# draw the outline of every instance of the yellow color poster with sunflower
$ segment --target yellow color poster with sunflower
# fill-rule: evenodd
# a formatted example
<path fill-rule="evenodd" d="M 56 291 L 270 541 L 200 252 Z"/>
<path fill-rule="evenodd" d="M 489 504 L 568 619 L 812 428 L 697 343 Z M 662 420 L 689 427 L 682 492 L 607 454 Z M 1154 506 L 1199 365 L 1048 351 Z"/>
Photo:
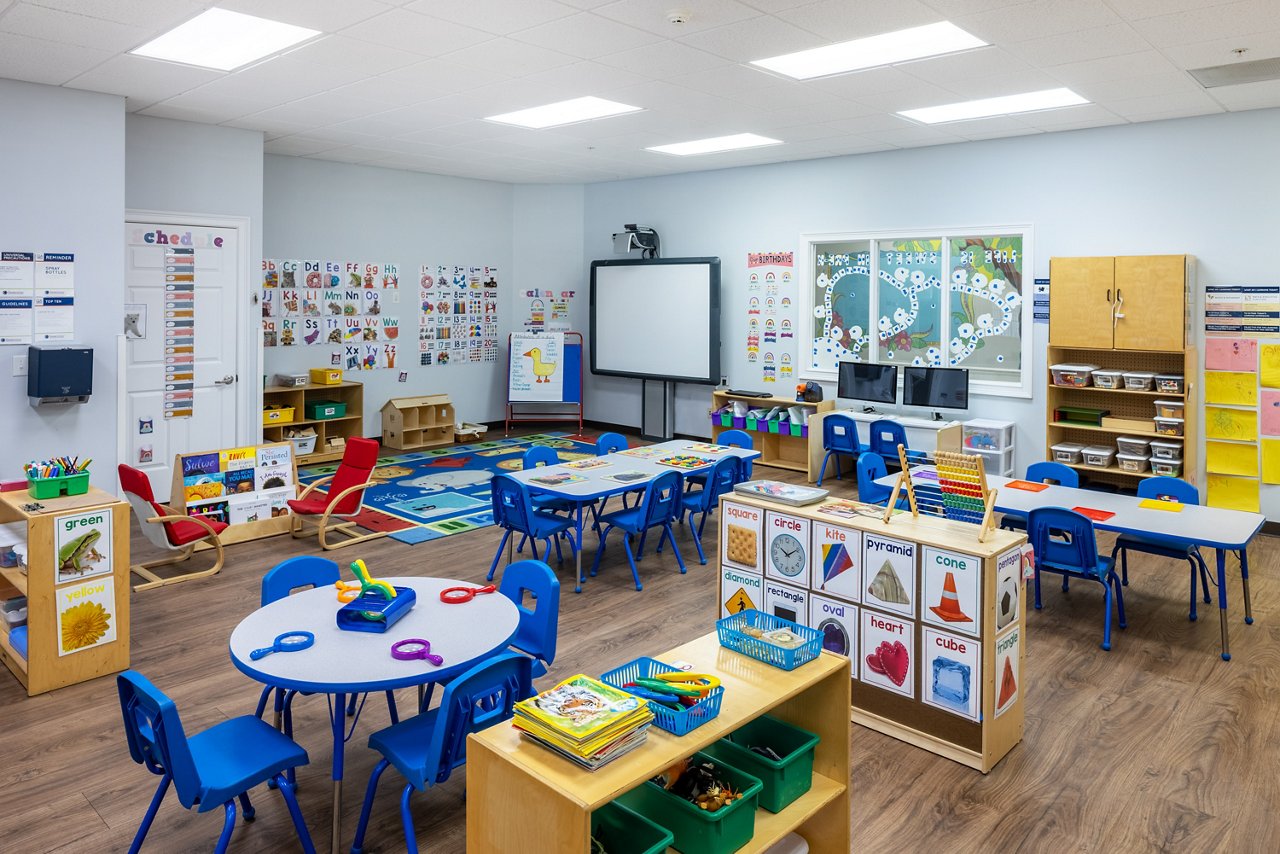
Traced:
<path fill-rule="evenodd" d="M 114 577 L 109 576 L 56 589 L 59 644 L 59 657 L 116 641 L 116 631 Z"/>

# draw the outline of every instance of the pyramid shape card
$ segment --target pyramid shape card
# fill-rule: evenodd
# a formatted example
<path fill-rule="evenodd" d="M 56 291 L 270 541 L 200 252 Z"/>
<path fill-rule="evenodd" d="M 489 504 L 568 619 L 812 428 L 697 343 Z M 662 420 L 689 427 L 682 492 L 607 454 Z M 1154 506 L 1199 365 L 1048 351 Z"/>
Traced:
<path fill-rule="evenodd" d="M 862 601 L 862 555 L 863 551 L 862 532 L 814 521 L 812 525 L 812 568 L 810 576 L 810 587 L 814 592 L 856 603 Z"/>
<path fill-rule="evenodd" d="M 982 669 L 981 644 L 972 638 L 947 633 L 926 627 L 923 631 L 922 701 L 927 704 L 974 721 L 979 721 L 981 707 Z"/>
<path fill-rule="evenodd" d="M 868 533 L 863 536 L 864 603 L 911 617 L 915 617 L 916 571 L 916 544 Z"/>
<path fill-rule="evenodd" d="M 996 563 L 997 578 L 996 589 L 996 630 L 1001 631 L 1019 619 L 1021 607 L 1021 595 L 1023 587 L 1019 574 L 1021 569 L 1021 551 L 1017 547 L 998 556 Z"/>
<path fill-rule="evenodd" d="M 824 649 L 857 661 L 859 622 L 859 610 L 857 606 L 833 599 L 814 594 L 809 597 L 809 615 L 808 626 L 822 633 Z"/>
<path fill-rule="evenodd" d="M 720 595 L 721 603 L 720 614 L 721 618 L 750 609 L 763 610 L 763 577 L 727 566 L 723 566 L 721 570 Z"/>
<path fill-rule="evenodd" d="M 921 547 L 922 596 L 920 613 L 922 621 L 954 631 L 979 636 L 981 627 L 982 560 L 973 556 L 927 547 Z"/>
<path fill-rule="evenodd" d="M 909 697 L 915 698 L 915 673 L 916 669 L 915 626 L 913 622 L 863 609 L 861 615 L 859 662 L 860 679 L 865 683 Z"/>
<path fill-rule="evenodd" d="M 995 663 L 997 678 L 997 691 L 994 712 L 996 719 L 1014 706 L 1019 694 L 1021 638 L 1019 627 L 1014 627 L 1004 635 L 996 638 L 996 658 Z"/>

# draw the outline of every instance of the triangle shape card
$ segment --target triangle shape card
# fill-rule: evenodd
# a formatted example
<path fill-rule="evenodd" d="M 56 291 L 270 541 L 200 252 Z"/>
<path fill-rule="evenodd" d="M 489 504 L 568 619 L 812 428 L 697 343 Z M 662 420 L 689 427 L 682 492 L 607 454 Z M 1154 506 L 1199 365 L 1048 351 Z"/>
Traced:
<path fill-rule="evenodd" d="M 904 587 L 891 562 L 886 560 L 867 589 L 870 594 L 887 603 L 903 605 L 910 605 L 910 600 Z"/>
<path fill-rule="evenodd" d="M 997 703 L 997 708 L 1002 708 L 1012 700 L 1016 695 L 1017 691 L 1017 687 L 1010 659 L 1005 657 L 1000 690 Z"/>

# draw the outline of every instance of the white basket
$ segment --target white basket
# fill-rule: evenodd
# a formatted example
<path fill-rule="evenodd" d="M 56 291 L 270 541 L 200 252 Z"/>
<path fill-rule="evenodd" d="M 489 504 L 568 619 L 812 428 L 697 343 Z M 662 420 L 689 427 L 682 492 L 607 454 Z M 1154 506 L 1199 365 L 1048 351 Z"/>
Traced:
<path fill-rule="evenodd" d="M 290 437 L 289 441 L 293 443 L 295 457 L 311 454 L 314 450 L 319 435 L 314 434 L 307 436 Z"/>

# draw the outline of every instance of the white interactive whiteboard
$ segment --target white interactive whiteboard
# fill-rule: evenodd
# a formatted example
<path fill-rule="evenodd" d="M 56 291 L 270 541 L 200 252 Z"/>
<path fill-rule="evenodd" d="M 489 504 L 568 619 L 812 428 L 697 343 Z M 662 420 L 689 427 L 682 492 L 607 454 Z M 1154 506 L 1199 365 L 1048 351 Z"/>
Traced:
<path fill-rule="evenodd" d="M 716 258 L 673 258 L 669 259 L 593 261 L 591 267 L 590 298 L 591 372 L 597 374 L 698 383 L 717 383 L 720 379 L 720 260 Z"/>

